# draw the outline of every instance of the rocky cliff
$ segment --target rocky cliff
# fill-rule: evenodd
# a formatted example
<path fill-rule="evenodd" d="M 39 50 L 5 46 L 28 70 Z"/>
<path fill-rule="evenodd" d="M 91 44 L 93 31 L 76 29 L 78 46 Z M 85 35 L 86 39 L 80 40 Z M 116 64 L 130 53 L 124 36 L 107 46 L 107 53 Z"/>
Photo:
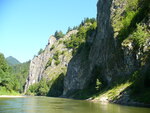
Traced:
<path fill-rule="evenodd" d="M 87 87 L 91 84 L 94 84 L 95 80 L 93 79 L 95 78 L 94 71 L 98 71 L 97 70 L 93 70 L 99 68 L 98 70 L 101 69 L 104 73 L 102 74 L 99 73 L 99 75 L 105 76 L 100 78 L 111 80 L 111 73 L 107 72 L 111 70 L 108 69 L 110 60 L 113 58 L 113 53 L 115 49 L 113 35 L 113 30 L 110 21 L 110 15 L 111 1 L 109 1 L 111 0 L 105 1 L 100 0 L 98 4 L 98 12 L 97 19 L 98 25 L 96 37 L 91 37 L 94 38 L 94 39 L 90 48 L 87 53 L 85 49 L 80 53 L 75 56 L 71 61 L 68 68 L 67 75 L 65 78 L 64 87 L 64 95 L 68 95 L 68 93 L 74 93 L 74 91 L 83 89 Z M 107 77 L 105 74 L 105 73 L 108 73 Z M 85 55 L 83 57 L 83 54 L 87 54 Z M 105 71 L 106 68 L 107 71 Z"/>
<path fill-rule="evenodd" d="M 97 4 L 97 28 L 96 23 L 92 20 L 87 19 L 85 23 L 76 30 L 70 31 L 64 38 L 58 39 L 52 36 L 49 41 L 43 53 L 36 57 L 31 61 L 30 68 L 29 76 L 26 83 L 25 92 L 31 84 L 38 83 L 43 77 L 50 81 L 50 91 L 57 89 L 61 90 L 61 93 L 58 95 L 55 93 L 51 94 L 54 96 L 59 96 L 61 95 L 65 97 L 82 98 L 87 98 L 91 97 L 96 99 L 95 100 L 109 101 L 119 103 L 135 103 L 130 96 L 134 96 L 137 92 L 139 94 L 137 100 L 146 102 L 140 98 L 145 95 L 149 95 L 150 77 L 150 72 L 149 68 L 150 64 L 150 16 L 150 4 L 149 0 L 106 0 L 99 0 Z M 67 76 L 62 76 L 65 78 L 60 78 L 61 84 L 58 78 L 63 74 Z M 74 56 L 71 55 L 73 51 Z M 141 89 L 137 90 L 139 86 Z M 55 86 L 52 88 L 53 84 Z M 56 85 L 59 84 L 59 87 Z M 100 96 L 94 95 L 96 94 Z"/>
<path fill-rule="evenodd" d="M 149 49 L 150 45 L 149 40 L 150 42 L 150 37 L 149 33 L 150 29 L 149 2 L 148 0 L 132 0 L 134 1 L 127 0 L 121 1 L 123 0 L 99 0 L 97 4 L 97 30 L 92 33 L 96 33 L 96 36 L 94 35 L 87 39 L 85 47 L 79 52 L 75 55 L 69 63 L 67 72 L 66 76 L 64 80 L 64 87 L 63 96 L 70 97 L 82 96 L 85 92 L 83 91 L 92 91 L 89 89 L 94 89 L 97 85 L 97 80 L 99 80 L 101 85 L 99 91 L 105 87 L 109 88 L 116 84 L 125 83 L 123 82 L 128 81 L 135 72 L 139 72 L 138 77 L 144 78 L 144 73 L 147 73 L 147 78 L 149 75 L 149 59 L 150 51 Z M 114 100 L 111 98 L 106 97 L 110 101 Z M 116 98 L 120 98 L 117 93 Z M 120 91 L 120 95 L 122 91 L 123 93 L 123 90 Z M 146 87 L 150 85 L 148 83 Z M 144 68 L 144 72 L 142 71 Z M 125 89 L 128 87 L 124 88 Z"/>
<path fill-rule="evenodd" d="M 41 80 L 43 78 L 48 79 L 46 80 L 51 81 L 58 77 L 61 73 L 65 73 L 66 72 L 66 68 L 68 64 L 68 63 L 72 57 L 72 49 L 68 49 L 63 43 L 63 41 L 67 40 L 71 37 L 70 36 L 77 33 L 77 30 L 73 30 L 69 32 L 62 38 L 58 39 L 56 37 L 52 36 L 50 37 L 47 45 L 43 52 L 37 56 L 36 56 L 31 60 L 29 73 L 28 77 L 26 81 L 25 88 L 25 93 L 30 86 L 36 83 L 39 83 Z"/>

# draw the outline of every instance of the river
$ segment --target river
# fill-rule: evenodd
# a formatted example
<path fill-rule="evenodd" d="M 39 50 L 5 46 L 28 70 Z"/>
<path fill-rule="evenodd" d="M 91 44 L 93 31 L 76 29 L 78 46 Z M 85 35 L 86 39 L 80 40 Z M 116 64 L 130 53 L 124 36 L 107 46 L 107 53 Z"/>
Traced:
<path fill-rule="evenodd" d="M 60 98 L 42 97 L 22 97 L 18 98 L 0 98 L 0 113 L 150 113 L 150 108 L 135 107 L 118 105 L 117 104 L 99 103 L 87 102 L 89 101 L 76 100 Z"/>

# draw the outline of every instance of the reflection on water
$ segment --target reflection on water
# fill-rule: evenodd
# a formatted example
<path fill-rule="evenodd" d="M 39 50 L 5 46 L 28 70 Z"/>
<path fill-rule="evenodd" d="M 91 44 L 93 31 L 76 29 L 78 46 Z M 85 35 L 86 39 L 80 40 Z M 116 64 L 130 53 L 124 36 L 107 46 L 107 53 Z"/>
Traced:
<path fill-rule="evenodd" d="M 124 106 L 113 104 L 92 103 L 90 102 L 78 100 L 74 100 L 61 98 L 40 97 L 25 97 L 21 98 L 0 98 L 0 112 L 5 113 L 150 113 L 150 108 L 146 108 L 134 107 Z"/>

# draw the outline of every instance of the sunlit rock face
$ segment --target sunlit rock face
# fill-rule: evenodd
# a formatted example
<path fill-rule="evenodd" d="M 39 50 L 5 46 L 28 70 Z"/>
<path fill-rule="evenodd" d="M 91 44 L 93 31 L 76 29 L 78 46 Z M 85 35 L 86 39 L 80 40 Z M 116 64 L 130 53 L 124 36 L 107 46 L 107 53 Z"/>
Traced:
<path fill-rule="evenodd" d="M 135 70 L 140 70 L 141 66 L 141 62 L 140 58 L 142 58 L 145 54 L 144 52 L 143 54 L 143 49 L 139 48 L 138 50 L 135 50 L 135 46 L 133 41 L 128 42 L 125 40 L 120 43 L 117 38 L 118 38 L 119 31 L 121 28 L 121 24 L 118 24 L 121 19 L 125 14 L 125 9 L 128 4 L 129 4 L 129 0 L 99 0 L 97 4 L 97 23 L 98 23 L 96 32 L 92 32 L 97 35 L 93 35 L 93 37 L 87 38 L 87 43 L 91 42 L 90 43 L 90 47 L 87 49 L 88 48 L 83 48 L 80 53 L 78 53 L 72 58 L 70 62 L 67 70 L 67 74 L 64 80 L 64 87 L 63 96 L 70 97 L 80 90 L 86 89 L 90 86 L 96 82 L 96 79 L 100 79 L 100 80 L 104 85 L 109 86 L 111 83 L 120 78 L 125 77 L 132 74 Z M 148 41 L 144 44 L 147 45 L 149 44 Z M 146 21 L 149 22 L 149 19 Z M 148 22 L 147 25 L 149 25 Z M 148 48 L 147 51 L 149 51 Z M 120 27 L 115 27 L 118 26 Z"/>
<path fill-rule="evenodd" d="M 68 49 L 63 43 L 63 41 L 68 40 L 72 34 L 75 34 L 79 31 L 75 30 L 71 30 L 73 31 L 68 32 L 63 38 L 57 39 L 53 36 L 50 37 L 48 41 L 48 43 L 45 48 L 43 52 L 40 54 L 36 56 L 31 60 L 29 72 L 28 78 L 27 78 L 24 91 L 26 92 L 29 87 L 30 86 L 34 84 L 39 82 L 42 78 L 46 78 L 47 80 L 51 80 L 55 78 L 60 74 L 63 72 L 64 74 L 68 65 L 68 63 L 72 57 L 72 50 Z M 55 61 L 56 62 L 53 58 L 54 54 L 57 54 L 55 53 L 59 51 L 60 54 L 58 60 L 59 58 L 60 63 L 57 65 L 55 65 Z M 51 60 L 52 58 L 51 64 L 50 66 L 46 66 L 50 58 Z M 61 54 L 62 53 L 64 54 Z"/>

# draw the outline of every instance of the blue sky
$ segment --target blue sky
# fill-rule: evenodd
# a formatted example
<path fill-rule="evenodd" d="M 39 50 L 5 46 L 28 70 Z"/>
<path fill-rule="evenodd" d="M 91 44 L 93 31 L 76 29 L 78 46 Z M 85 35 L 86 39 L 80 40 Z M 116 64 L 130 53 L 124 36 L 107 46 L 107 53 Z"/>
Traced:
<path fill-rule="evenodd" d="M 81 21 L 86 17 L 96 17 L 96 14 L 97 10 L 96 5 L 98 0 L 0 0 L 0 52 L 4 54 L 6 56 L 4 57 L 12 56 L 18 59 L 19 61 L 24 62 L 29 60 L 33 58 L 33 56 L 37 54 L 41 47 L 42 48 L 44 49 L 47 43 L 50 36 L 54 34 L 56 30 L 61 30 L 65 33 L 70 25 L 70 27 L 72 27 L 80 24 Z"/>

